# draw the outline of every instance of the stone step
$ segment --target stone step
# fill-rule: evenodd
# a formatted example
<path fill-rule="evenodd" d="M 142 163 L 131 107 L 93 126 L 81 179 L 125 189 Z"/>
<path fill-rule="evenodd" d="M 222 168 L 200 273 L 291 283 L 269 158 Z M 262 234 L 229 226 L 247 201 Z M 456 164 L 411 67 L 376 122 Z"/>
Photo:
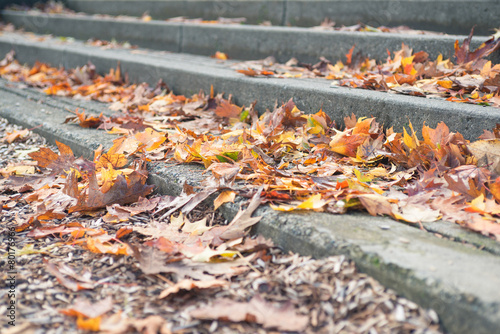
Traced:
<path fill-rule="evenodd" d="M 396 131 L 401 131 L 410 122 L 417 128 L 421 128 L 424 123 L 433 127 L 445 119 L 452 131 L 462 133 L 466 139 L 474 140 L 483 133 L 483 129 L 491 129 L 496 123 L 500 123 L 500 110 L 497 108 L 403 95 L 343 87 L 331 87 L 329 81 L 321 79 L 303 79 L 257 78 L 247 77 L 230 68 L 234 61 L 220 62 L 213 58 L 184 54 L 122 49 L 103 49 L 91 46 L 79 41 L 65 42 L 55 38 L 46 37 L 42 38 L 25 34 L 4 32 L 0 37 L 0 54 L 5 54 L 12 49 L 16 50 L 18 59 L 22 62 L 33 63 L 37 60 L 67 67 L 80 66 L 90 61 L 96 66 L 97 71 L 103 73 L 120 64 L 133 82 L 147 82 L 154 85 L 161 77 L 176 93 L 187 95 L 195 94 L 201 89 L 208 91 L 212 85 L 216 91 L 234 95 L 236 103 L 248 106 L 257 99 L 257 110 L 272 109 L 276 102 L 281 103 L 293 98 L 298 107 L 308 113 L 314 113 L 321 109 L 339 124 L 343 124 L 343 119 L 353 113 L 359 117 L 376 117 L 381 124 L 387 127 L 393 126 Z"/>
<path fill-rule="evenodd" d="M 470 244 L 438 238 L 432 234 L 387 218 L 370 216 L 363 214 L 334 215 L 310 212 L 302 214 L 278 212 L 262 205 L 254 214 L 263 217 L 252 231 L 273 239 L 276 245 L 284 249 L 316 257 L 343 254 L 354 260 L 359 268 L 385 285 L 426 308 L 432 308 L 437 312 L 445 330 L 450 333 L 475 333 L 479 334 L 494 333 L 500 328 L 500 257 Z M 0 80 L 0 116 L 6 118 L 11 122 L 32 128 L 53 143 L 57 140 L 70 146 L 76 154 L 91 157 L 93 150 L 102 144 L 108 149 L 116 137 L 103 131 L 85 129 L 73 124 L 62 124 L 72 108 L 77 106 L 98 112 L 111 113 L 104 104 L 47 96 L 33 89 L 18 89 L 15 84 Z M 191 165 L 166 165 L 162 162 L 148 165 L 150 172 L 149 183 L 155 184 L 159 193 L 178 196 L 185 181 L 195 187 L 208 174 L 202 175 L 203 168 Z M 221 208 L 226 219 L 231 220 L 238 210 L 238 204 L 226 204 Z M 473 233 L 463 230 L 466 239 Z M 451 223 L 441 222 L 449 227 Z"/>
<path fill-rule="evenodd" d="M 474 25 L 478 34 L 490 35 L 493 29 L 498 27 L 498 14 L 500 10 L 500 3 L 495 0 L 478 0 L 474 1 L 456 0 L 347 0 L 228 0 L 224 1 L 214 0 L 66 0 L 67 6 L 74 10 L 94 14 L 125 15 L 140 16 L 147 11 L 154 19 L 163 19 L 180 16 L 186 16 L 192 18 L 216 19 L 220 17 L 247 17 L 247 23 L 258 24 L 269 20 L 273 25 L 318 26 L 325 18 L 329 18 L 339 25 L 353 25 L 360 22 L 374 26 L 391 26 L 406 25 L 412 28 L 439 31 L 455 34 L 467 34 Z"/>
<path fill-rule="evenodd" d="M 343 59 L 353 45 L 366 56 L 382 61 L 386 59 L 388 51 L 394 52 L 401 48 L 403 42 L 416 52 L 425 50 L 433 59 L 441 53 L 446 59 L 454 56 L 454 44 L 456 40 L 463 41 L 467 36 L 445 35 L 415 35 L 392 33 L 325 31 L 294 27 L 274 27 L 242 25 L 176 23 L 158 21 L 146 22 L 134 19 L 107 18 L 85 15 L 49 14 L 4 10 L 2 16 L 4 20 L 32 32 L 57 36 L 72 37 L 84 40 L 94 38 L 126 42 L 146 48 L 211 56 L 217 51 L 224 52 L 232 59 L 253 60 L 274 56 L 278 62 L 285 62 L 294 57 L 303 62 L 316 63 L 321 55 L 334 62 Z M 488 39 L 484 37 L 474 37 L 470 46 L 473 50 Z M 500 61 L 500 53 L 496 52 L 490 58 L 495 61 Z"/>

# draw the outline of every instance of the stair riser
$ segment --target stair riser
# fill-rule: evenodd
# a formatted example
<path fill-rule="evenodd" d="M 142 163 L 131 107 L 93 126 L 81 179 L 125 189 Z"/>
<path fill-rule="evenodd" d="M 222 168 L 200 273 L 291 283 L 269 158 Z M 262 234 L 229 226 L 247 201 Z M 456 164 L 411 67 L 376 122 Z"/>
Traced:
<path fill-rule="evenodd" d="M 388 50 L 392 52 L 400 49 L 403 43 L 417 51 L 427 51 L 433 59 L 442 53 L 446 59 L 454 55 L 454 44 L 457 39 L 462 42 L 465 36 L 408 35 L 383 33 L 335 32 L 323 32 L 300 28 L 289 28 L 231 25 L 193 24 L 180 24 L 161 22 L 147 22 L 61 15 L 43 15 L 21 13 L 12 11 L 4 11 L 2 15 L 5 20 L 33 32 L 53 34 L 55 36 L 68 36 L 85 40 L 91 38 L 124 41 L 146 48 L 211 56 L 217 51 L 225 52 L 232 59 L 252 60 L 265 58 L 272 55 L 280 62 L 285 62 L 294 57 L 303 62 L 316 63 L 321 55 L 334 62 L 343 59 L 352 46 L 356 45 L 355 52 L 360 51 L 366 56 L 382 61 L 386 59 Z M 476 48 L 487 39 L 483 37 L 475 37 L 471 44 L 471 48 Z M 500 56 L 498 52 L 490 58 L 494 61 L 500 61 Z"/>

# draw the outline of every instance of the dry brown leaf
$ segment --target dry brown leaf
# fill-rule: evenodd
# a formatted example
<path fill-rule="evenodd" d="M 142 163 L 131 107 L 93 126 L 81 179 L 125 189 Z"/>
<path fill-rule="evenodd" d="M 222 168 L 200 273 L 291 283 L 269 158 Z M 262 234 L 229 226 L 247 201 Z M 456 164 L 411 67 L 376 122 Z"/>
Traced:
<path fill-rule="evenodd" d="M 15 130 L 12 132 L 7 132 L 6 135 L 2 138 L 0 140 L 6 142 L 10 144 L 14 142 L 19 140 L 20 141 L 25 140 L 30 134 L 29 130 L 28 129 L 25 129 L 21 130 Z"/>
<path fill-rule="evenodd" d="M 258 208 L 262 201 L 260 195 L 263 189 L 262 186 L 254 195 L 251 200 L 248 206 L 245 210 L 240 209 L 236 215 L 233 219 L 228 225 L 226 230 L 219 236 L 223 239 L 229 240 L 234 239 L 240 238 L 246 234 L 245 230 L 259 222 L 262 217 L 251 217 L 254 211 Z"/>
<path fill-rule="evenodd" d="M 229 202 L 234 202 L 235 196 L 236 196 L 236 192 L 229 190 L 224 190 L 226 191 L 222 191 L 214 201 L 214 210 L 216 210 L 223 204 Z"/>
<path fill-rule="evenodd" d="M 290 303 L 281 307 L 276 307 L 275 305 L 264 300 L 259 296 L 255 296 L 248 302 L 238 302 L 228 299 L 220 299 L 215 301 L 212 305 L 196 309 L 190 312 L 191 316 L 198 319 L 211 320 L 217 320 L 235 322 L 252 322 L 260 324 L 265 328 L 270 328 L 283 331 L 303 332 L 309 323 L 309 316 L 298 314 Z"/>
<path fill-rule="evenodd" d="M 166 253 L 156 248 L 150 247 L 139 247 L 131 246 L 135 258 L 139 263 L 140 268 L 144 274 L 174 273 L 177 271 L 168 265 L 166 265 L 166 261 L 169 255 Z"/>
<path fill-rule="evenodd" d="M 492 140 L 482 140 L 476 141 L 468 145 L 468 147 L 473 154 L 477 160 L 477 164 L 480 168 L 482 166 L 495 173 L 500 176 L 500 139 L 494 139 Z"/>
<path fill-rule="evenodd" d="M 189 279 L 183 279 L 174 285 L 169 287 L 161 292 L 158 298 L 161 299 L 165 298 L 173 294 L 175 294 L 182 290 L 186 291 L 199 290 L 228 286 L 230 282 L 223 280 L 201 281 L 196 281 Z"/>
<path fill-rule="evenodd" d="M 46 266 L 47 271 L 56 277 L 60 284 L 74 292 L 81 290 L 89 289 L 93 289 L 96 285 L 96 283 L 91 281 L 89 275 L 91 273 L 85 274 L 77 274 L 69 267 L 63 264 L 57 266 L 53 263 L 49 262 L 44 259 Z"/>

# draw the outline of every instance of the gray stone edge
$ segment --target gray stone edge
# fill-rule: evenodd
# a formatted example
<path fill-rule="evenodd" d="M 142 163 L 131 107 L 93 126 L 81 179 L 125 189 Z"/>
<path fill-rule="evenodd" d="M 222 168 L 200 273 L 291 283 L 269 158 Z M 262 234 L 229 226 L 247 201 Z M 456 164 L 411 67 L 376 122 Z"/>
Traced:
<path fill-rule="evenodd" d="M 3 19 L 25 29 L 36 33 L 68 36 L 83 40 L 94 38 L 127 42 L 146 48 L 211 56 L 217 51 L 224 52 L 233 59 L 252 60 L 273 56 L 280 62 L 285 62 L 294 57 L 303 62 L 315 63 L 323 56 L 332 61 L 344 60 L 351 47 L 355 45 L 355 53 L 361 51 L 363 55 L 382 61 L 387 58 L 387 51 L 393 52 L 399 50 L 403 42 L 415 51 L 425 51 L 434 59 L 441 53 L 446 58 L 453 57 L 455 40 L 463 41 L 467 36 L 437 35 L 408 35 L 404 34 L 325 31 L 317 31 L 305 28 L 293 27 L 273 27 L 238 25 L 201 24 L 172 23 L 157 21 L 144 22 L 137 20 L 116 19 L 77 15 L 45 14 L 4 10 L 2 14 Z M 476 48 L 487 39 L 483 37 L 473 37 L 470 48 Z M 496 53 L 490 57 L 494 61 L 499 61 L 500 55 Z"/>
<path fill-rule="evenodd" d="M 476 30 L 486 35 L 491 33 L 490 29 L 497 27 L 498 2 L 490 0 L 475 0 L 473 7 L 469 1 L 395 0 L 348 1 L 338 0 L 299 0 L 265 1 L 254 0 L 250 1 L 177 1 L 169 0 L 163 1 L 97 0 L 66 0 L 68 6 L 74 10 L 97 14 L 124 15 L 141 16 L 146 10 L 150 10 L 150 14 L 155 18 L 163 19 L 176 16 L 202 17 L 206 19 L 215 19 L 219 17 L 247 17 L 249 23 L 260 23 L 267 20 L 271 21 L 274 25 L 291 25 L 308 26 L 318 25 L 325 17 L 329 17 L 338 24 L 351 25 L 361 22 L 376 26 L 382 25 L 391 26 L 405 24 L 413 28 L 467 34 L 472 26 L 476 25 Z M 124 1 L 128 6 L 123 6 Z"/>

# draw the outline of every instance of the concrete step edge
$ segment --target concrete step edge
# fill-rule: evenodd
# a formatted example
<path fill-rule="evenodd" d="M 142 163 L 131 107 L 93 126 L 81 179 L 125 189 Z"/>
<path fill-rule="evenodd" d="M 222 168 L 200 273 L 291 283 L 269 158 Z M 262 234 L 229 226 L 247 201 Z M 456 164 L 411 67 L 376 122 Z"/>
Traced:
<path fill-rule="evenodd" d="M 355 52 L 361 51 L 364 55 L 379 61 L 386 61 L 387 51 L 394 52 L 400 49 L 403 43 L 416 51 L 426 51 L 432 59 L 441 54 L 446 58 L 454 57 L 454 44 L 457 39 L 461 43 L 467 36 L 445 35 L 413 35 L 385 33 L 322 31 L 296 27 L 274 27 L 239 25 L 173 23 L 157 21 L 126 20 L 77 15 L 45 14 L 4 10 L 2 16 L 4 20 L 32 32 L 57 36 L 72 37 L 83 40 L 94 38 L 126 42 L 146 48 L 211 56 L 217 51 L 224 52 L 232 59 L 253 60 L 273 56 L 280 62 L 285 62 L 294 57 L 303 62 L 316 63 L 322 55 L 331 61 L 344 60 L 352 45 L 356 45 Z M 484 37 L 473 37 L 471 45 L 472 50 L 476 48 L 488 39 Z M 495 53 L 490 58 L 494 61 L 500 61 L 500 53 Z"/>
<path fill-rule="evenodd" d="M 497 28 L 498 20 L 496 13 L 500 12 L 499 3 L 493 0 L 476 0 L 473 5 L 467 1 L 452 1 L 412 0 L 399 1 L 383 0 L 353 0 L 349 1 L 337 0 L 254 0 L 248 1 L 234 0 L 230 1 L 204 0 L 177 1 L 173 0 L 144 0 L 140 1 L 122 0 L 66 0 L 68 7 L 74 10 L 95 14 L 125 15 L 140 16 L 147 11 L 155 18 L 163 19 L 176 16 L 201 17 L 205 19 L 216 19 L 220 17 L 246 17 L 249 23 L 255 24 L 269 21 L 274 25 L 287 25 L 310 26 L 319 25 L 322 20 L 328 17 L 339 25 L 353 25 L 361 22 L 374 26 L 384 25 L 388 26 L 407 25 L 413 28 L 440 31 L 451 33 L 468 34 L 473 25 L 482 34 L 489 35 L 492 28 Z"/>

